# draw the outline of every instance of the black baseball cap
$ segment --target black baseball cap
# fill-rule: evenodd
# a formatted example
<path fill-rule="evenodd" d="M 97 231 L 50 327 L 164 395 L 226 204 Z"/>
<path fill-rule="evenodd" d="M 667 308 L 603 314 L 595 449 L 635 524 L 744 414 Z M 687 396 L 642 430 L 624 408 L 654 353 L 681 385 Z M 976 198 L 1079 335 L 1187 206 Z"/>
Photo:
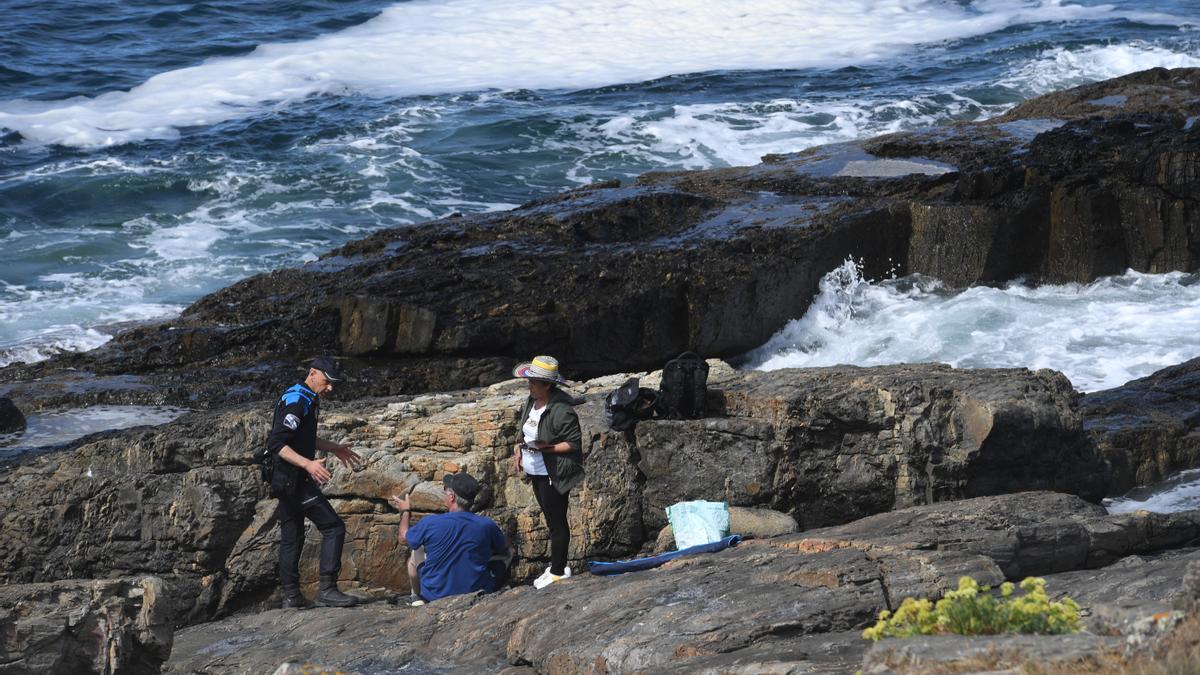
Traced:
<path fill-rule="evenodd" d="M 322 355 L 313 359 L 310 365 L 311 368 L 319 370 L 323 372 L 327 379 L 331 381 L 337 381 L 342 380 L 342 364 L 330 356 Z"/>
<path fill-rule="evenodd" d="M 467 502 L 473 502 L 480 490 L 480 484 L 471 476 L 465 472 L 446 474 L 443 479 L 443 483 L 445 487 L 453 491 L 458 497 Z"/>

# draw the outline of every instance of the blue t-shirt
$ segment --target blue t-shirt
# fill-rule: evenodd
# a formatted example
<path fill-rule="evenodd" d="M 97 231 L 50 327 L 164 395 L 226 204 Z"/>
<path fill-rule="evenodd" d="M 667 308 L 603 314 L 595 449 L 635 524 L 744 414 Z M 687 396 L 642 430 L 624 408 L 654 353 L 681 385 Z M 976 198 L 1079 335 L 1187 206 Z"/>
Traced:
<path fill-rule="evenodd" d="M 505 538 L 498 526 L 489 518 L 467 512 L 448 512 L 424 517 L 407 531 L 407 541 L 411 550 L 424 546 L 426 559 L 419 568 L 421 596 L 430 601 L 451 595 L 494 590 L 495 581 L 487 565 L 493 554 L 502 553 L 506 548 Z"/>

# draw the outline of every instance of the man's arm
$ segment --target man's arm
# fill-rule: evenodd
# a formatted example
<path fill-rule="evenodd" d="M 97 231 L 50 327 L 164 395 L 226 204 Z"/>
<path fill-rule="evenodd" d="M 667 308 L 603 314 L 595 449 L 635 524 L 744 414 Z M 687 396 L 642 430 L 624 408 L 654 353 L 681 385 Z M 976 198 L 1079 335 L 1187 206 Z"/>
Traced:
<path fill-rule="evenodd" d="M 288 445 L 284 445 L 279 451 L 279 457 L 285 461 L 298 467 L 305 471 L 319 484 L 323 484 L 331 479 L 331 474 L 324 465 L 326 459 L 312 460 L 304 457 L 296 452 Z"/>
<path fill-rule="evenodd" d="M 349 445 L 339 444 L 318 437 L 316 440 L 316 449 L 320 451 L 333 454 L 347 466 L 356 466 L 362 463 L 361 456 L 354 452 Z"/>
<path fill-rule="evenodd" d="M 407 547 L 408 546 L 407 535 L 410 528 L 411 516 L 411 504 L 408 494 L 402 497 L 394 495 L 389 500 L 392 505 L 400 511 L 401 517 L 398 539 L 400 543 Z"/>

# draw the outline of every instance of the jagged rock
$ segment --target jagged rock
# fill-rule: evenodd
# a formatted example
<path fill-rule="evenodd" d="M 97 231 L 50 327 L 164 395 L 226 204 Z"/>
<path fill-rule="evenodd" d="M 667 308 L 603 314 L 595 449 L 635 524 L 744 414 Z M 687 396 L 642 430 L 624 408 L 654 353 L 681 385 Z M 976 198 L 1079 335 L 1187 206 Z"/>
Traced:
<path fill-rule="evenodd" d="M 1200 467 L 1200 357 L 1165 369 L 1113 389 L 1087 394 L 1081 402 L 1085 428 L 1101 453 L 1114 469 L 1108 493 L 1118 495 L 1136 486 L 1154 483 L 1175 472 Z"/>
<path fill-rule="evenodd" d="M 1132 269 L 1150 272 L 1193 271 L 1198 265 L 1200 139 L 1185 127 L 1200 91 L 1200 69 L 1155 69 L 1029 101 L 1003 117 L 810 149 L 794 155 L 771 156 L 758 166 L 705 171 L 646 174 L 631 185 L 598 185 L 531 202 L 511 211 L 452 218 L 372 234 L 303 267 L 260 275 L 198 300 L 176 319 L 127 331 L 91 353 L 61 355 L 45 363 L 0 368 L 0 391 L 28 409 L 84 401 L 170 403 L 202 408 L 267 397 L 308 358 L 322 351 L 352 356 L 357 377 L 339 390 L 347 398 L 472 387 L 506 379 L 513 363 L 536 352 L 555 354 L 573 378 L 656 367 L 685 349 L 709 356 L 734 356 L 758 346 L 806 309 L 821 277 L 850 257 L 863 261 L 866 277 L 924 273 L 956 286 L 1027 278 L 1035 281 L 1082 282 Z"/>
<path fill-rule="evenodd" d="M 746 373 L 715 384 L 725 388 L 722 412 L 728 417 L 701 421 L 641 423 L 636 430 L 639 468 L 648 480 L 644 493 L 647 523 L 657 527 L 666 523 L 661 509 L 681 499 L 720 499 L 739 506 L 765 505 L 792 514 L 803 530 L 908 505 L 1028 489 L 1058 489 L 1096 499 L 1104 492 L 1106 470 L 1082 437 L 1070 383 L 1057 372 L 1017 370 L 963 371 L 939 365 L 902 365 L 876 369 L 845 366 L 796 370 L 785 376 L 773 373 Z"/>
<path fill-rule="evenodd" d="M 30 584 L 11 584 L 0 586 L 0 673 L 15 675 L 22 673 L 157 673 L 171 652 L 174 632 L 170 622 L 170 599 L 161 580 L 152 577 L 102 580 L 77 580 Z"/>
<path fill-rule="evenodd" d="M 10 399 L 6 398 L 0 397 L 0 434 L 9 433 L 23 430 L 27 424 L 23 414 Z"/>
<path fill-rule="evenodd" d="M 654 539 L 666 521 L 664 507 L 677 501 L 699 498 L 728 501 L 734 507 L 774 509 L 808 527 L 842 523 L 858 517 L 914 504 L 1037 488 L 1074 491 L 1097 500 L 1103 493 L 1105 467 L 1087 447 L 1073 403 L 1075 395 L 1061 374 L 1020 370 L 960 371 L 942 365 L 815 369 L 741 373 L 713 365 L 714 417 L 699 421 L 651 420 L 640 422 L 631 436 L 605 429 L 601 399 L 625 377 L 620 374 L 579 384 L 588 476 L 571 497 L 572 566 L 585 559 L 630 557 Z M 268 404 L 193 414 L 158 428 L 132 430 L 89 441 L 72 450 L 27 458 L 0 475 L 0 580 L 8 583 L 143 572 L 164 575 L 179 599 L 175 620 L 184 623 L 267 602 L 274 590 L 276 538 L 274 500 L 267 499 L 252 459 L 270 423 Z M 386 504 L 389 496 L 417 486 L 417 510 L 432 512 L 441 509 L 439 482 L 446 473 L 466 469 L 491 488 L 480 495 L 478 506 L 497 521 L 518 550 L 517 578 L 536 576 L 547 562 L 548 534 L 529 487 L 514 472 L 509 461 L 518 430 L 517 412 L 527 392 L 521 381 L 509 381 L 479 391 L 323 405 L 323 435 L 356 445 L 366 464 L 352 471 L 337 464 L 326 491 L 349 526 L 341 579 L 360 587 L 408 590 L 396 513 Z M 314 581 L 319 536 L 307 538 L 301 577 Z"/>
<path fill-rule="evenodd" d="M 1074 523 L 1089 533 L 1119 529 L 1142 533 L 1160 524 L 1106 516 L 1100 508 L 1073 497 L 1050 493 L 1025 493 L 904 509 L 898 521 L 876 516 L 838 528 L 749 541 L 720 553 L 680 558 L 654 570 L 612 577 L 579 575 L 539 591 L 527 585 L 490 595 L 448 597 L 420 608 L 394 607 L 381 603 L 351 610 L 272 611 L 234 617 L 181 630 L 167 672 L 272 671 L 280 662 L 312 662 L 350 670 L 453 670 L 457 672 L 498 672 L 510 666 L 542 673 L 607 672 L 730 673 L 855 671 L 868 644 L 860 635 L 882 609 L 894 609 L 905 596 L 938 597 L 965 575 L 992 586 L 1006 579 L 1003 568 L 1012 568 L 1013 551 L 1044 552 L 1025 559 L 1019 574 L 1040 574 L 1062 567 L 1062 561 L 1046 555 L 1060 539 L 1063 530 L 1056 523 Z M 1181 593 L 1176 558 L 1147 557 L 1140 569 L 1141 585 L 1104 595 L 1130 576 L 1129 565 L 1119 565 L 1105 582 L 1062 575 L 1048 577 L 1050 590 L 1083 598 L 1086 610 L 1103 601 L 1136 602 L 1138 592 L 1168 600 Z M 1063 654 L 1070 645 L 1095 636 L 1065 636 L 1061 641 L 1016 638 L 1021 654 L 1034 655 L 1044 648 Z M 1084 544 L 1085 556 L 1063 555 L 1076 566 L 1105 557 L 1091 551 L 1111 551 L 1111 545 L 1099 540 Z M 967 653 L 995 639 L 963 641 L 961 653 Z M 1121 539 L 1132 549 L 1151 542 L 1132 535 Z M 1007 547 L 976 545 L 993 537 L 1013 543 Z M 1088 644 L 1106 647 L 1124 640 L 1116 636 Z M 1176 517 L 1197 526 L 1200 511 Z M 316 641 L 308 636 L 338 634 L 336 641 Z"/>
<path fill-rule="evenodd" d="M 173 424 L 107 435 L 76 447 L 35 457 L 17 458 L 0 479 L 0 582 L 12 584 L 75 578 L 98 578 L 140 574 L 161 575 L 174 599 L 172 622 L 181 622 L 195 610 L 205 617 L 220 604 L 225 562 L 265 494 L 252 455 L 264 440 L 268 411 L 241 409 L 219 414 L 188 414 Z"/>

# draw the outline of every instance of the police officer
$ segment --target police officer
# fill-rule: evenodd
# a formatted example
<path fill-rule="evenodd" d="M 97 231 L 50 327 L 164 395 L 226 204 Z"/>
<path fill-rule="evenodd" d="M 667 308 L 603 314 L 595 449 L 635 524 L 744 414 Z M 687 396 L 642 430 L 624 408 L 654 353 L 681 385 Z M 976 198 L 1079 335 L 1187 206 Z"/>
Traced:
<path fill-rule="evenodd" d="M 315 599 L 321 605 L 343 607 L 356 605 L 357 599 L 339 591 L 337 582 L 346 527 L 319 488 L 332 477 L 324 465 L 328 457 L 316 458 L 317 451 L 333 454 L 347 466 L 357 465 L 362 459 L 347 445 L 341 445 L 316 437 L 320 395 L 332 391 L 333 383 L 341 379 L 341 364 L 329 356 L 319 356 L 312 361 L 306 379 L 285 391 L 276 405 L 271 433 L 267 445 L 274 467 L 271 483 L 272 494 L 279 499 L 278 512 L 281 524 L 281 539 L 279 557 L 279 576 L 283 591 L 283 607 L 303 608 L 311 605 L 300 591 L 298 566 L 305 535 L 304 518 L 311 520 L 322 534 L 320 558 L 320 586 Z"/>

